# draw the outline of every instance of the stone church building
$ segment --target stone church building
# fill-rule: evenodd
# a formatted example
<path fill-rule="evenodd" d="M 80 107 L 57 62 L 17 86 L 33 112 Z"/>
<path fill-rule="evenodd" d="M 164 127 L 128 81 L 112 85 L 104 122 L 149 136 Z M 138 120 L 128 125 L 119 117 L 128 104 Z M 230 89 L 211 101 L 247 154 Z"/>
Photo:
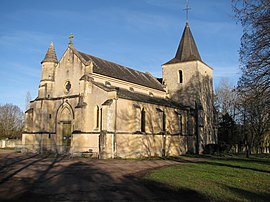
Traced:
<path fill-rule="evenodd" d="M 53 43 L 51 43 L 44 59 L 41 63 L 42 73 L 37 98 L 30 103 L 30 107 L 25 113 L 25 125 L 22 140 L 25 149 L 29 151 L 49 151 L 59 153 L 69 153 L 73 155 L 87 153 L 103 158 L 133 158 L 155 156 L 173 156 L 188 153 L 201 153 L 206 145 L 217 142 L 214 123 L 213 106 L 213 99 L 212 68 L 202 61 L 188 23 L 186 24 L 178 49 L 174 58 L 162 65 L 162 78 L 156 78 L 150 73 L 145 73 L 81 52 L 74 47 L 71 34 L 69 44 L 61 59 L 57 59 Z"/>

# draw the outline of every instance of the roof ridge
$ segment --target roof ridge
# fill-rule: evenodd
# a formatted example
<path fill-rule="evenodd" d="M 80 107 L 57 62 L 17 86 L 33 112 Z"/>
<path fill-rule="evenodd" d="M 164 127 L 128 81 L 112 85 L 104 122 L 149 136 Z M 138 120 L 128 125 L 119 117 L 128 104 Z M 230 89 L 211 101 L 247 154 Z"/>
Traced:
<path fill-rule="evenodd" d="M 80 58 L 85 65 L 88 65 L 89 62 L 85 60 L 85 58 L 80 54 L 83 53 L 75 49 L 73 45 L 69 45 L 68 47 Z"/>
<path fill-rule="evenodd" d="M 119 64 L 115 62 L 110 61 L 96 56 L 92 55 L 79 51 L 77 52 L 82 53 L 91 57 L 95 57 L 96 58 L 110 63 L 121 66 L 122 67 L 135 71 L 145 74 L 148 72 L 143 72 L 139 70 L 134 69 L 130 67 L 128 67 L 124 65 Z"/>
<path fill-rule="evenodd" d="M 164 91 L 162 84 L 160 84 L 154 76 L 148 73 L 136 70 L 129 67 L 118 64 L 95 56 L 78 51 L 78 55 L 79 53 L 84 59 L 84 61 L 91 60 L 94 64 L 94 66 L 93 71 L 96 73 L 126 81 L 137 84 L 154 89 L 162 91 Z"/>
<path fill-rule="evenodd" d="M 117 95 L 119 98 L 126 99 L 131 100 L 129 99 L 135 100 L 141 102 L 154 104 L 158 104 L 162 106 L 167 106 L 172 108 L 176 108 L 180 109 L 185 108 L 185 106 L 179 103 L 177 103 L 170 99 L 156 96 L 154 97 L 153 97 L 148 94 L 137 91 L 131 91 L 127 89 L 119 87 L 111 86 L 113 87 L 108 87 L 106 86 L 102 83 L 93 81 L 93 84 L 102 89 L 106 91 L 117 91 Z"/>

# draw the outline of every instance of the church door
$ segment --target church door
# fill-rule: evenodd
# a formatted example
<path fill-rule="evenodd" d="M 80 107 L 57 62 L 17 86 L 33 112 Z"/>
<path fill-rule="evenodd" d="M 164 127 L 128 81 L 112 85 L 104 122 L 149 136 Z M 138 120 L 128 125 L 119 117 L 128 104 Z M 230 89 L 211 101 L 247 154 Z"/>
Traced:
<path fill-rule="evenodd" d="M 71 144 L 71 123 L 63 123 L 62 128 L 62 144 L 64 152 L 67 153 L 69 152 Z"/>
<path fill-rule="evenodd" d="M 58 111 L 57 118 L 57 129 L 56 127 L 57 133 L 57 139 L 58 151 L 61 153 L 66 154 L 64 153 L 69 153 L 72 145 L 72 141 L 73 117 L 73 112 L 71 107 L 66 103 L 65 103 L 61 106 L 60 106 Z"/>

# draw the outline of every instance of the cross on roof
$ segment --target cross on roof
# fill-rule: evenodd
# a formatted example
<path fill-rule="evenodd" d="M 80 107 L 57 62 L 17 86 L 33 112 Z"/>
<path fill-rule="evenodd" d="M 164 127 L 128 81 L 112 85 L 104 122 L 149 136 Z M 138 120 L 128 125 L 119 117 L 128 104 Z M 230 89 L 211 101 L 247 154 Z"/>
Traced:
<path fill-rule="evenodd" d="M 182 10 L 185 10 L 186 12 L 186 22 L 188 22 L 188 11 L 192 9 L 188 7 L 188 0 L 186 0 L 186 8 Z"/>
<path fill-rule="evenodd" d="M 72 33 L 70 33 L 69 38 L 70 42 L 69 40 L 69 43 L 71 46 L 73 44 L 72 40 L 74 37 Z"/>

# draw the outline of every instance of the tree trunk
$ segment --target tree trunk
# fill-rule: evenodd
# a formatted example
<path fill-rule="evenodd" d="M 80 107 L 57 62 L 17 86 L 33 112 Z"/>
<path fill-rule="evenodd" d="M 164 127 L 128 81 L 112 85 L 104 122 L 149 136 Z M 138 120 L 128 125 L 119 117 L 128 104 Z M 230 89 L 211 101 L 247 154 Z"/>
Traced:
<path fill-rule="evenodd" d="M 246 158 L 249 158 L 249 148 L 247 143 L 246 146 Z"/>

